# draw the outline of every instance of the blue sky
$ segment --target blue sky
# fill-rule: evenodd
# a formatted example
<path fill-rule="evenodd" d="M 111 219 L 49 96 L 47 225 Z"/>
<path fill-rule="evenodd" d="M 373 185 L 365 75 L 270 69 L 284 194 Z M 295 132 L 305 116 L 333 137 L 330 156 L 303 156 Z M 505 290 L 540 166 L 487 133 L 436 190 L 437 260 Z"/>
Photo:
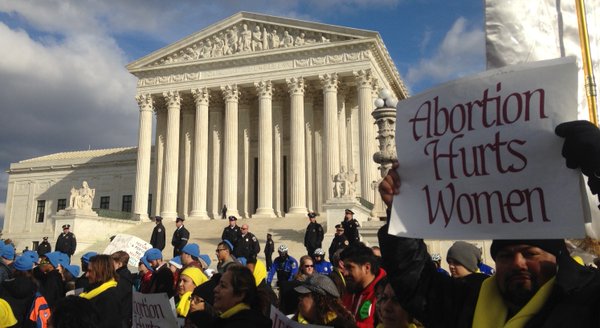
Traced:
<path fill-rule="evenodd" d="M 484 70 L 485 58 L 483 1 L 411 0 L 291 0 L 279 1 L 257 0 L 224 0 L 220 1 L 198 0 L 167 1 L 157 0 L 70 0 L 20 1 L 0 0 L 0 47 L 3 51 L 0 61 L 0 108 L 4 117 L 0 122 L 0 220 L 3 220 L 8 176 L 5 172 L 11 163 L 56 152 L 129 146 L 135 146 L 137 142 L 138 108 L 135 102 L 135 78 L 124 68 L 128 63 L 241 11 L 248 11 L 376 31 L 380 33 L 401 75 L 413 95 L 440 83 Z"/>

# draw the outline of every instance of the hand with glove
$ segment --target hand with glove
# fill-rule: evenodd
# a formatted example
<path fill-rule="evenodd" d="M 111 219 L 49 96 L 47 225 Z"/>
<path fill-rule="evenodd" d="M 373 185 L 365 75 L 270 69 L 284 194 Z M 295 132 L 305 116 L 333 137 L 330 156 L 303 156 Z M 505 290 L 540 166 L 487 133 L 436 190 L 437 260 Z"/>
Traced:
<path fill-rule="evenodd" d="M 590 122 L 581 120 L 562 123 L 556 127 L 555 132 L 558 136 L 565 138 L 562 150 L 562 156 L 565 157 L 567 167 L 573 169 L 580 168 L 583 174 L 588 177 L 588 185 L 592 193 L 596 194 L 600 193 L 600 129 Z"/>

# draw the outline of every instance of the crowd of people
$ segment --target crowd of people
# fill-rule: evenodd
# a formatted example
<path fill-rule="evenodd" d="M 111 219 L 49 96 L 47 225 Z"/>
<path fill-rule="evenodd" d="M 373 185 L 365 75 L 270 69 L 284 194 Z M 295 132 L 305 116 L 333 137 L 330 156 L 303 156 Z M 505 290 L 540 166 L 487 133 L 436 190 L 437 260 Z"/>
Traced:
<path fill-rule="evenodd" d="M 337 327 L 415 328 L 420 327 L 600 327 L 600 269 L 576 262 L 570 255 L 563 239 L 493 240 L 490 251 L 495 263 L 495 270 L 482 262 L 482 249 L 464 241 L 455 241 L 446 254 L 449 272 L 441 268 L 442 255 L 429 253 L 423 239 L 398 237 L 388 234 L 388 225 L 383 226 L 378 233 L 379 247 L 369 247 L 360 241 L 359 225 L 348 208 L 343 221 L 335 227 L 337 231 L 326 255 L 323 246 L 323 228 L 316 220 L 316 214 L 311 212 L 303 243 L 307 251 L 296 259 L 285 244 L 276 245 L 271 236 L 267 236 L 264 262 L 257 257 L 261 246 L 246 224 L 238 226 L 236 217 L 230 216 L 215 250 L 216 270 L 211 270 L 211 257 L 201 253 L 199 244 L 191 243 L 183 219 L 178 219 L 172 241 L 174 252 L 170 260 L 164 260 L 165 230 L 160 217 L 155 218 L 156 225 L 151 237 L 152 246 L 139 261 L 138 272 L 132 273 L 128 270 L 129 255 L 122 250 L 109 255 L 89 251 L 81 257 L 81 266 L 72 264 L 72 252 L 50 251 L 45 245 L 43 252 L 25 251 L 18 257 L 10 241 L 0 242 L 0 327 L 132 327 L 132 292 L 163 293 L 174 300 L 176 314 L 184 327 L 272 327 L 270 316 L 272 306 L 298 323 Z M 600 130 L 591 124 L 571 122 L 559 125 L 556 133 L 566 139 L 563 153 L 570 168 L 581 168 L 594 194 L 600 192 L 600 178 L 595 168 L 600 167 Z M 401 180 L 395 165 L 379 186 L 383 202 L 391 209 L 393 197 L 400 193 Z M 65 225 L 62 240 L 74 239 Z M 271 259 L 276 248 L 278 257 Z"/>

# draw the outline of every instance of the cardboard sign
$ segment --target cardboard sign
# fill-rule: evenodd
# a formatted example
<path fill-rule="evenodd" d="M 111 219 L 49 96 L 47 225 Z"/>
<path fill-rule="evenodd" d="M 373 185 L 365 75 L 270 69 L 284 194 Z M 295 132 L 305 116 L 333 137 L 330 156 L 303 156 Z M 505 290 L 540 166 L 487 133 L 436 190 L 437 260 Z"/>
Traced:
<path fill-rule="evenodd" d="M 111 254 L 117 251 L 124 251 L 128 253 L 130 257 L 128 265 L 133 267 L 137 267 L 139 262 L 141 258 L 148 249 L 152 248 L 152 245 L 139 238 L 135 236 L 124 234 L 118 234 L 104 250 L 104 254 Z"/>
<path fill-rule="evenodd" d="M 417 238 L 448 239 L 471 239 L 558 238 L 583 236 L 583 213 L 579 171 L 568 169 L 561 155 L 563 139 L 553 133 L 559 123 L 577 119 L 577 68 L 573 57 L 502 68 L 455 81 L 400 102 L 397 108 L 396 145 L 400 166 L 398 172 L 402 181 L 400 195 L 395 197 L 390 230 L 392 234 Z"/>
<path fill-rule="evenodd" d="M 307 325 L 294 321 L 289 318 L 275 307 L 271 305 L 271 311 L 270 318 L 273 324 L 271 328 L 325 328 L 329 326 L 312 325 L 310 324 Z"/>
<path fill-rule="evenodd" d="M 133 290 L 132 313 L 132 327 L 153 327 L 157 328 L 164 327 L 179 327 L 168 297 L 166 293 L 148 294 L 144 294 L 134 291 Z"/>

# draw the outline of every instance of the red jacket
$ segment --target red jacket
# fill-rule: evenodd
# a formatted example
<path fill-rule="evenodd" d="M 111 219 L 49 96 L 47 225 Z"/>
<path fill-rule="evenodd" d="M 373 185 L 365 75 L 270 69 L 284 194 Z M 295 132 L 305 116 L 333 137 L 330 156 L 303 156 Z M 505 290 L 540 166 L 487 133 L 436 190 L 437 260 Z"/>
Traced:
<path fill-rule="evenodd" d="M 371 328 L 375 326 L 375 307 L 376 303 L 375 286 L 379 280 L 386 276 L 386 272 L 380 268 L 378 273 L 373 281 L 359 293 L 347 293 L 343 296 L 342 301 L 344 305 L 354 316 L 358 328 Z"/>

